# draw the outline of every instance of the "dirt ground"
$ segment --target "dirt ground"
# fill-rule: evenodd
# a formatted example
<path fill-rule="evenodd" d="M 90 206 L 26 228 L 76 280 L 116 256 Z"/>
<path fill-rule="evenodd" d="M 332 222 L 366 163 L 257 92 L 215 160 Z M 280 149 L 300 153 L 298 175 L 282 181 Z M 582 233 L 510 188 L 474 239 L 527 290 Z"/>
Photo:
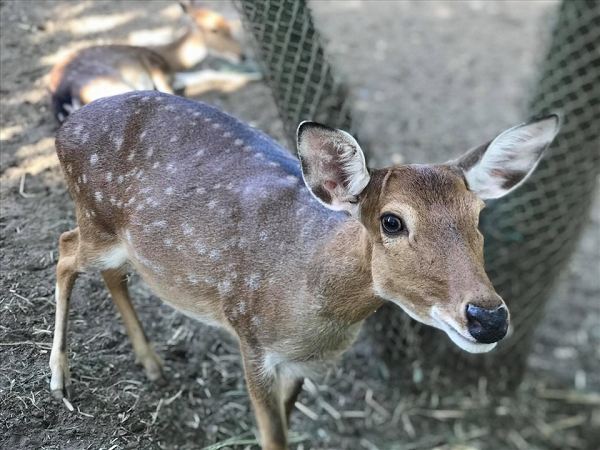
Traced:
<path fill-rule="evenodd" d="M 143 449 L 256 448 L 255 428 L 235 342 L 220 331 L 195 322 L 164 305 L 133 275 L 130 287 L 138 313 L 165 364 L 168 386 L 154 387 L 136 365 L 125 331 L 98 274 L 84 274 L 75 286 L 70 317 L 70 359 L 74 392 L 72 412 L 49 395 L 49 353 L 54 325 L 54 275 L 59 234 L 76 226 L 73 204 L 62 177 L 52 143 L 57 126 L 49 110 L 45 79 L 52 65 L 69 50 L 92 44 L 115 42 L 143 43 L 167 38 L 181 25 L 179 8 L 174 2 L 63 2 L 3 1 L 0 5 L 1 69 L 1 193 L 0 390 L 0 449 Z M 493 397 L 484 377 L 477 385 L 453 389 L 451 374 L 435 371 L 422 374 L 412 368 L 392 371 L 374 350 L 378 344 L 366 332 L 327 376 L 307 382 L 292 420 L 292 439 L 297 449 L 595 449 L 600 447 L 600 276 L 600 209 L 596 203 L 578 251 L 539 324 L 525 380 L 516 393 Z M 408 162 L 439 162 L 493 137 L 496 133 L 521 120 L 528 87 L 532 84 L 556 4 L 552 2 L 410 2 L 323 1 L 311 3 L 335 64 L 356 94 L 362 137 L 370 143 L 372 165 Z M 282 129 L 267 87 L 258 82 L 231 93 L 210 93 L 201 97 L 282 140 Z M 228 2 L 212 2 L 213 7 L 235 20 L 235 11 Z"/>

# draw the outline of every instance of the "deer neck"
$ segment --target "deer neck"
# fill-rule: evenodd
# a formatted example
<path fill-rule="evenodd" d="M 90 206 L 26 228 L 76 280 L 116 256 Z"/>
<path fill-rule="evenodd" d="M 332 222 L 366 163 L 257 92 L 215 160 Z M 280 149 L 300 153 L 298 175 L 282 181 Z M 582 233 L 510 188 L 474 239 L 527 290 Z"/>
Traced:
<path fill-rule="evenodd" d="M 322 313 L 328 317 L 349 325 L 361 322 L 374 312 L 383 304 L 384 300 L 376 295 L 374 290 L 371 270 L 372 244 L 365 228 L 356 220 L 351 217 L 341 223 L 341 227 L 334 231 L 334 237 L 321 246 L 311 265 L 311 275 L 308 280 L 314 296 L 322 301 Z"/>
<path fill-rule="evenodd" d="M 191 31 L 188 31 L 177 40 L 169 44 L 157 46 L 148 47 L 153 51 L 161 56 L 167 63 L 171 73 L 181 72 L 190 69 L 205 59 L 208 55 L 208 49 L 198 34 Z"/>

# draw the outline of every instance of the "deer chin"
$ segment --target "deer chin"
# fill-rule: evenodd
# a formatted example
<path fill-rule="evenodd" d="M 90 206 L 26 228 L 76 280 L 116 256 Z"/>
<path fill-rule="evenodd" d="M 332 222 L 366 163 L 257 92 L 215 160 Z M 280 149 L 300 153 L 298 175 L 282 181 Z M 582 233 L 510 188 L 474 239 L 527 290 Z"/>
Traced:
<path fill-rule="evenodd" d="M 465 336 L 461 333 L 452 325 L 440 317 L 436 306 L 434 306 L 431 311 L 431 317 L 433 320 L 433 326 L 444 331 L 457 346 L 470 353 L 486 353 L 493 349 L 498 343 L 485 344 L 476 342 L 474 338 L 470 336 Z"/>

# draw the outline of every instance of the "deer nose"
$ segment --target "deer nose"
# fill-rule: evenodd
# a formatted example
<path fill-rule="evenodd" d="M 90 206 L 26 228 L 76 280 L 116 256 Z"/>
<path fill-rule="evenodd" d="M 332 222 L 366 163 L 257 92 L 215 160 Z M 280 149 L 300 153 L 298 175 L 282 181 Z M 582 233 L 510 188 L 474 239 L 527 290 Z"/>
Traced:
<path fill-rule="evenodd" d="M 492 309 L 488 309 L 476 306 L 472 304 L 468 304 L 466 309 L 467 323 L 467 327 L 470 334 L 480 343 L 490 344 L 500 341 L 507 333 L 509 323 L 507 310 L 505 306 L 501 305 Z"/>

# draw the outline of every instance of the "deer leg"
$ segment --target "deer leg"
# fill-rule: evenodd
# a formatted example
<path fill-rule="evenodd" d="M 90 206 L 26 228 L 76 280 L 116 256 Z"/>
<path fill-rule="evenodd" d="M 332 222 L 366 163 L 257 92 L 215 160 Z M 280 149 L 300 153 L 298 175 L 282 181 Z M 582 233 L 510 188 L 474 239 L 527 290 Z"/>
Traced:
<path fill-rule="evenodd" d="M 150 73 L 155 89 L 161 92 L 169 94 L 175 94 L 169 83 L 164 73 L 160 70 L 156 69 L 151 69 Z"/>
<path fill-rule="evenodd" d="M 276 374 L 265 374 L 262 369 L 262 358 L 254 358 L 252 351 L 242 349 L 246 378 L 248 389 L 255 413 L 261 438 L 261 445 L 263 450 L 287 450 L 287 426 L 284 415 L 283 404 L 279 380 Z"/>
<path fill-rule="evenodd" d="M 291 413 L 294 407 L 299 395 L 302 390 L 304 379 L 302 378 L 295 379 L 291 379 L 285 380 L 284 385 L 284 409 L 286 421 L 289 428 L 290 423 L 290 419 Z"/>
<path fill-rule="evenodd" d="M 68 317 L 71 293 L 78 274 L 77 259 L 77 254 L 79 243 L 79 231 L 77 229 L 63 233 L 60 238 L 60 255 L 57 267 L 57 279 L 55 292 L 56 304 L 55 327 L 52 349 L 50 359 L 51 377 L 50 388 L 53 395 L 59 399 L 70 396 L 70 387 L 71 383 L 69 371 L 68 356 L 68 343 L 67 339 L 68 327 Z"/>
<path fill-rule="evenodd" d="M 144 368 L 148 379 L 152 381 L 158 381 L 164 379 L 162 368 L 162 363 L 152 347 L 146 336 L 132 304 L 127 286 L 127 279 L 123 271 L 110 269 L 101 272 L 104 281 L 119 312 L 132 344 L 136 358 L 140 362 Z"/>

